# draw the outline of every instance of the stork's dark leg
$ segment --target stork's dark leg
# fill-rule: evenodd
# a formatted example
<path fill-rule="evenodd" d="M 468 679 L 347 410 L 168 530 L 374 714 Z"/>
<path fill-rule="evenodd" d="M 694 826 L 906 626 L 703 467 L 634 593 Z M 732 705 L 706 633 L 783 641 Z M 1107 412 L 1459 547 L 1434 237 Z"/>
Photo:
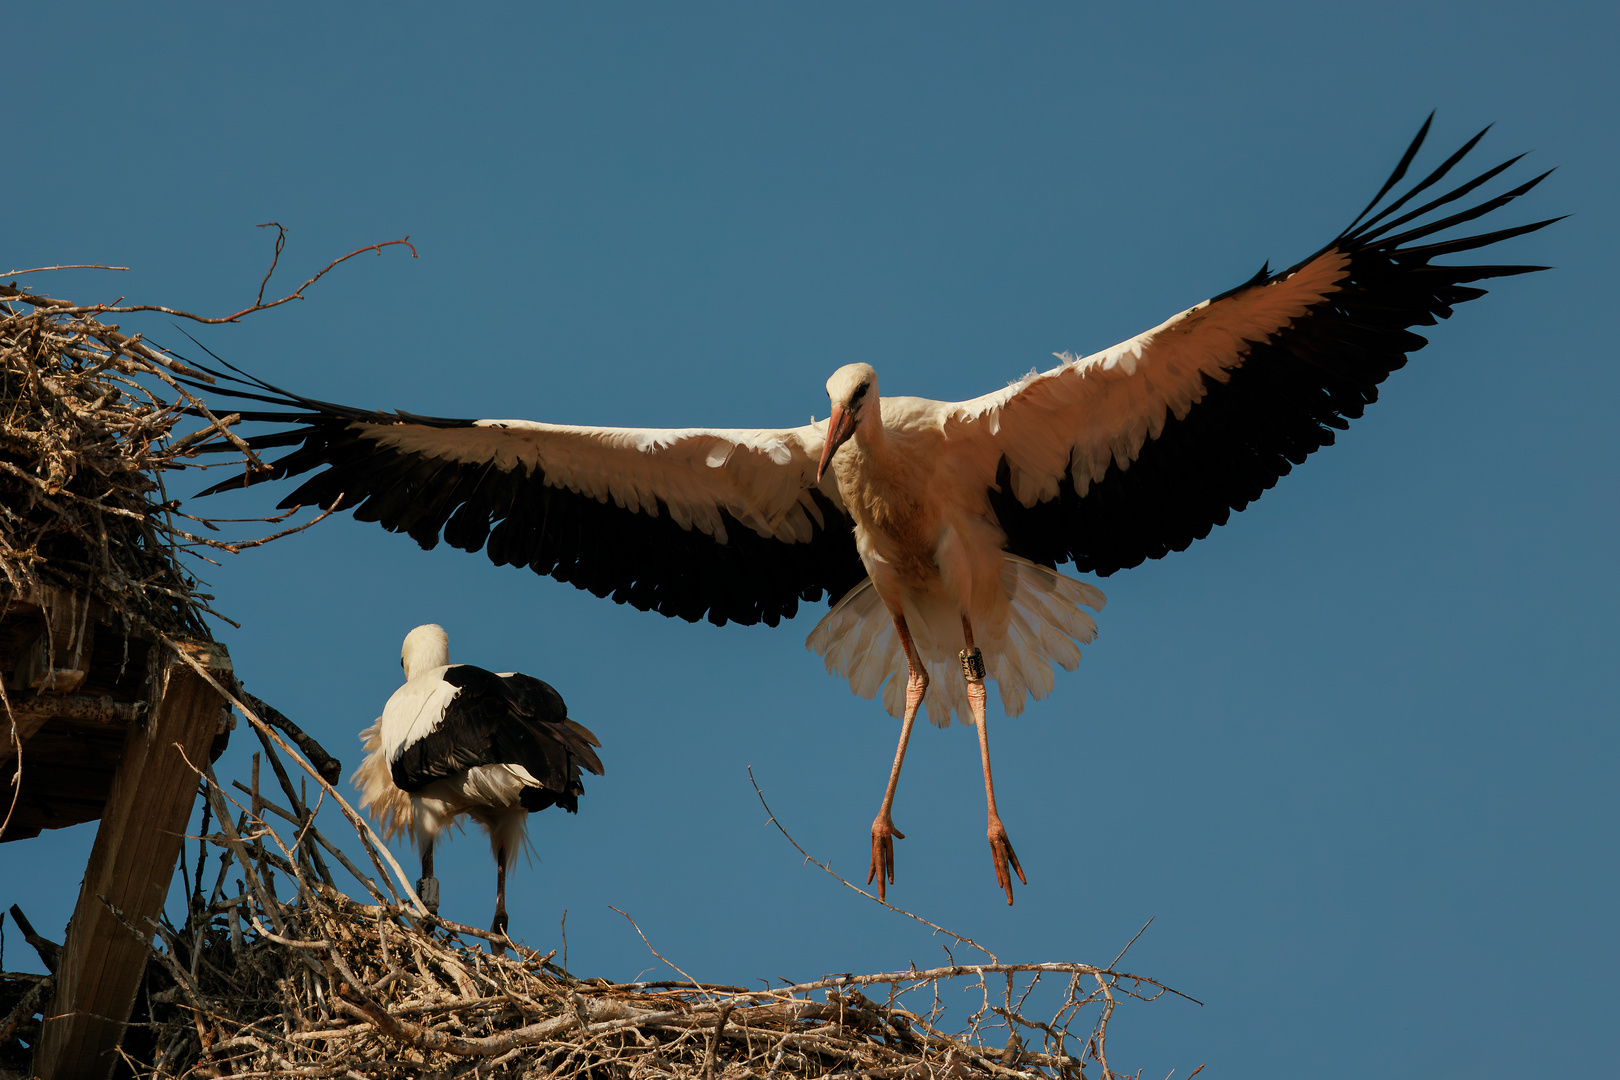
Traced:
<path fill-rule="evenodd" d="M 439 907 L 439 884 L 434 876 L 433 859 L 433 841 L 430 837 L 423 843 L 422 858 L 422 875 L 415 885 L 417 894 L 429 912 L 436 915 Z"/>
<path fill-rule="evenodd" d="M 507 931 L 508 919 L 504 896 L 506 876 L 505 858 L 506 853 L 504 847 L 497 852 L 497 888 L 495 917 L 491 927 L 492 934 L 505 935 Z"/>
<path fill-rule="evenodd" d="M 981 653 L 974 645 L 971 624 L 964 615 L 963 626 L 966 647 L 961 654 L 969 701 L 978 733 L 987 799 L 988 817 L 987 837 L 990 844 L 998 882 L 1005 891 L 1008 904 L 1014 903 L 1009 866 L 1023 884 L 1027 881 L 1011 845 L 997 810 L 992 776 L 987 733 L 985 671 Z"/>
<path fill-rule="evenodd" d="M 880 901 L 886 899 L 886 884 L 894 881 L 893 838 L 904 839 L 904 834 L 895 829 L 890 815 L 904 758 L 914 722 L 928 684 L 928 677 L 910 635 L 903 615 L 895 613 L 893 620 L 906 657 L 908 668 L 907 694 L 900 738 L 881 808 L 872 825 L 872 854 L 867 883 L 877 880 Z"/>

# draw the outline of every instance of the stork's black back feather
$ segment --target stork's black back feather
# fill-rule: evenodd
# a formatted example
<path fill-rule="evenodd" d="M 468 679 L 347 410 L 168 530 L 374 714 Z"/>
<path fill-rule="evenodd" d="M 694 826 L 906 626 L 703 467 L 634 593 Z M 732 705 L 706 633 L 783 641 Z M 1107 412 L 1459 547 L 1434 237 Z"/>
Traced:
<path fill-rule="evenodd" d="M 527 771 L 541 786 L 524 791 L 523 806 L 533 811 L 556 805 L 575 813 L 582 790 L 581 769 L 600 776 L 604 769 L 594 749 L 601 744 L 590 730 L 568 717 L 565 701 L 551 685 L 525 674 L 500 675 L 471 665 L 452 665 L 444 670 L 442 679 L 458 689 L 439 722 L 423 737 L 404 746 L 390 764 L 394 782 L 402 791 L 417 792 L 436 780 L 479 766 L 516 765 Z"/>

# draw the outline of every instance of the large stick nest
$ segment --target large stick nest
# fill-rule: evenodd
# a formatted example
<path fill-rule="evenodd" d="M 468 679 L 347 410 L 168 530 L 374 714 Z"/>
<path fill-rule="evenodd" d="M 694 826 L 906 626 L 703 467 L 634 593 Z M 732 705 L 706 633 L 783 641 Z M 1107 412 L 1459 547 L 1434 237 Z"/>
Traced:
<path fill-rule="evenodd" d="M 229 541 L 193 534 L 181 523 L 188 520 L 218 534 L 216 522 L 182 513 L 163 487 L 165 472 L 192 466 L 197 453 L 227 444 L 239 451 L 247 468 L 262 467 L 245 442 L 230 430 L 240 416 L 215 414 L 185 386 L 204 388 L 213 378 L 103 318 L 109 315 L 153 312 L 200 324 L 221 324 L 304 298 L 305 291 L 338 265 L 365 252 L 410 245 L 408 237 L 366 246 L 333 260 L 284 297 L 264 299 L 285 247 L 286 229 L 273 222 L 260 227 L 277 229 L 273 257 L 253 303 L 228 315 L 209 317 L 161 305 L 79 304 L 0 282 L 0 522 L 0 571 L 17 595 L 35 595 L 42 584 L 100 600 L 130 623 L 166 635 L 207 638 L 204 613 L 222 618 L 178 559 L 183 551 L 206 558 L 205 549 L 235 553 L 308 527 L 313 521 L 258 539 Z M 176 425 L 186 419 L 201 419 L 203 427 L 175 438 Z M 8 276 L 69 267 L 44 267 L 10 272 Z"/>
<path fill-rule="evenodd" d="M 208 637 L 201 615 L 210 599 L 176 559 L 179 551 L 197 540 L 178 526 L 161 478 L 200 438 L 172 439 L 173 428 L 188 415 L 204 415 L 212 426 L 198 434 L 215 435 L 224 430 L 202 402 L 181 388 L 175 376 L 205 377 L 180 362 L 95 316 L 100 311 L 0 284 L 0 476 L 0 570 L 16 595 L 37 595 L 43 586 L 95 597 L 131 623 L 186 637 Z"/>
<path fill-rule="evenodd" d="M 154 932 L 151 963 L 123 1045 L 124 1065 L 134 1077 L 551 1077 L 599 1080 L 852 1078 L 1070 1080 L 1117 1077 L 1108 1062 L 1108 1025 L 1118 1002 L 1174 994 L 1150 978 L 1080 963 L 1007 964 L 952 932 L 945 966 L 866 975 L 844 974 L 773 988 L 710 984 L 686 978 L 620 983 L 581 977 L 509 938 L 428 915 L 399 865 L 353 808 L 250 709 L 242 709 L 263 743 L 285 803 L 253 784 L 220 785 L 209 766 L 201 770 L 204 805 L 196 856 L 182 858 L 189 898 L 183 923 L 128 927 L 143 938 Z M 342 811 L 371 861 L 357 867 L 315 824 L 315 811 L 328 799 Z M 31 1043 L 51 989 L 48 976 L 0 1022 L 0 1034 Z M 316 800 L 287 774 L 284 756 L 306 770 L 320 792 Z M 360 885 L 364 903 L 338 889 L 332 866 Z M 985 962 L 964 962 L 950 950 L 977 949 Z"/>

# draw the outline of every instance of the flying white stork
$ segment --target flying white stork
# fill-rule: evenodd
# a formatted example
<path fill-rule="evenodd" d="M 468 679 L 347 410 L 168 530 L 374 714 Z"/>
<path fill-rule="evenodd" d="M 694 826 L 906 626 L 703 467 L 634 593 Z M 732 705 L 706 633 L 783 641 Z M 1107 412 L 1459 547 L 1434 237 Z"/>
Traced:
<path fill-rule="evenodd" d="M 421 852 L 422 874 L 416 890 L 430 911 L 438 912 L 438 886 L 433 867 L 433 848 L 438 835 L 463 815 L 470 816 L 488 833 L 497 867 L 496 909 L 491 931 L 504 934 L 509 923 L 504 898 L 506 874 L 527 842 L 527 816 L 555 805 L 575 814 L 581 793 L 581 767 L 599 776 L 604 770 L 593 748 L 601 745 L 591 731 L 569 718 L 562 696 L 547 683 L 520 673 L 494 673 L 474 666 L 449 664 L 447 633 L 432 623 L 414 629 L 404 639 L 401 656 L 406 681 L 389 699 L 380 718 L 360 735 L 368 753 L 351 778 L 387 840 L 404 831 Z"/>
<path fill-rule="evenodd" d="M 233 393 L 281 407 L 243 417 L 297 426 L 248 440 L 256 450 L 296 446 L 279 460 L 210 491 L 307 473 L 325 466 L 279 505 L 345 509 L 432 548 L 440 540 L 646 610 L 693 620 L 774 624 L 824 595 L 838 600 L 806 642 L 861 697 L 876 696 L 903 722 L 892 770 L 871 834 L 869 881 L 893 882 L 891 803 L 918 708 L 943 727 L 953 714 L 977 727 L 996 877 L 1012 903 L 1011 871 L 1025 879 L 996 809 L 985 716 L 986 680 L 994 681 L 1008 716 L 1053 688 L 1053 663 L 1072 671 L 1096 626 L 1081 607 L 1101 608 L 1103 594 L 1054 570 L 1062 562 L 1103 576 L 1186 547 L 1255 499 L 1375 401 L 1379 384 L 1427 341 L 1407 328 L 1432 324 L 1485 291 L 1469 284 L 1541 267 L 1437 264 L 1433 260 L 1540 229 L 1555 219 L 1447 240 L 1434 235 L 1483 216 L 1532 189 L 1546 173 L 1494 197 L 1437 216 L 1518 161 L 1517 157 L 1408 209 L 1478 143 L 1483 131 L 1403 194 L 1382 203 L 1404 176 L 1430 128 L 1427 120 L 1383 188 L 1349 227 L 1313 255 L 1277 274 L 1266 270 L 1129 340 L 961 403 L 879 395 L 877 372 L 866 363 L 840 367 L 827 382 L 831 419 L 795 428 L 747 430 L 582 427 L 518 420 L 462 420 L 360 410 L 294 395 L 252 378 Z"/>

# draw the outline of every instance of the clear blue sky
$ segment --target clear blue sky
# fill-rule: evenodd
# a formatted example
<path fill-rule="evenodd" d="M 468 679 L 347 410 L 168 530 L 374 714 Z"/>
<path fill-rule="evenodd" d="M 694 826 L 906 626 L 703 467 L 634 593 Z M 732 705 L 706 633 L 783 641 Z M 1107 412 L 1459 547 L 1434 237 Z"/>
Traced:
<path fill-rule="evenodd" d="M 131 272 L 33 275 L 30 286 L 83 300 L 132 299 L 221 314 L 249 302 L 269 257 L 268 219 L 291 229 L 278 281 L 291 284 L 353 247 L 410 234 L 422 254 L 353 260 L 287 307 L 197 334 L 215 351 L 272 381 L 327 400 L 424 412 L 634 425 L 792 425 L 825 411 L 824 378 L 843 362 L 873 362 L 887 392 L 960 399 L 995 388 L 1062 351 L 1104 347 L 1331 238 L 1371 195 L 1431 108 L 1439 153 L 1493 121 L 1481 165 L 1521 152 L 1560 171 L 1502 224 L 1570 212 L 1571 221 L 1511 244 L 1504 258 L 1557 266 L 1463 307 L 1344 437 L 1192 550 L 1100 581 L 1111 600 L 1080 669 L 1016 722 L 991 718 L 1002 812 L 1031 881 L 1008 910 L 988 865 L 976 748 L 969 728 L 918 731 L 900 790 L 897 901 L 1014 959 L 1106 961 L 1153 915 L 1127 963 L 1203 1000 L 1123 1008 L 1110 1046 L 1116 1065 L 1257 1078 L 1602 1073 L 1619 1054 L 1616 989 L 1615 463 L 1616 9 L 1612 4 L 1357 4 L 511 5 L 48 5 L 9 20 L 0 269 L 66 262 L 127 264 Z M 565 908 L 572 967 L 619 979 L 659 965 L 609 903 L 632 913 L 661 952 L 698 976 L 735 982 L 934 963 L 939 942 L 811 869 L 764 823 L 745 766 L 807 849 L 859 874 L 898 725 L 828 675 L 802 645 L 822 606 L 777 629 L 684 625 L 343 518 L 210 571 L 219 606 L 244 626 L 220 630 L 246 683 L 354 763 L 355 737 L 397 684 L 400 637 L 422 621 L 446 625 L 456 659 L 543 676 L 602 737 L 608 776 L 589 784 L 580 815 L 533 819 L 538 860 L 512 880 L 513 933 L 550 948 Z M 0 902 L 18 901 L 50 933 L 69 915 L 93 826 L 0 847 Z M 446 914 L 487 924 L 494 881 L 486 843 L 474 833 L 442 849 Z M 275 496 L 262 490 L 210 505 L 229 517 L 264 508 Z M 253 740 L 240 731 L 222 770 L 243 777 Z M 8 967 L 35 960 L 8 927 Z M 164 319 L 124 324 L 176 342 Z"/>

